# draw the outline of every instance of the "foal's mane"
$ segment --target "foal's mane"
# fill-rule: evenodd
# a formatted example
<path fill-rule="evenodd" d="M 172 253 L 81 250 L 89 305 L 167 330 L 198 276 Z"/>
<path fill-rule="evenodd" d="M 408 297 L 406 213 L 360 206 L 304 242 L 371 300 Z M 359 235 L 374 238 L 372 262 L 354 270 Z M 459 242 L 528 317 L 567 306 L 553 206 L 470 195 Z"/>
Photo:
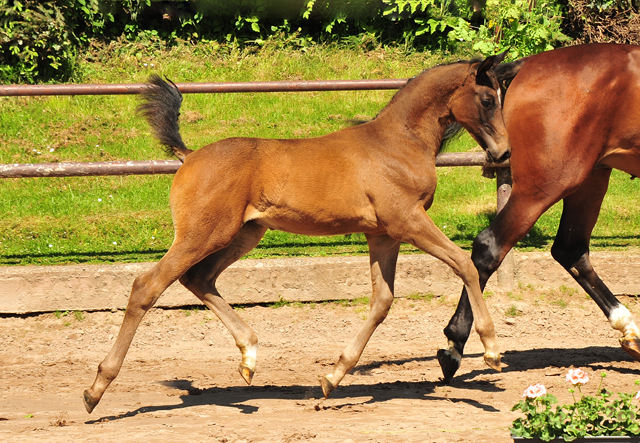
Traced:
<path fill-rule="evenodd" d="M 475 58 L 470 60 L 457 60 L 457 61 L 444 64 L 439 64 L 425 70 L 413 77 L 408 79 L 407 83 L 400 88 L 389 102 L 374 119 L 378 117 L 382 111 L 394 103 L 398 97 L 403 95 L 407 92 L 405 88 L 413 82 L 434 70 L 447 66 L 458 64 L 463 64 L 468 65 L 482 61 L 482 58 Z M 456 122 L 454 122 L 446 128 L 443 137 L 442 142 L 437 152 L 439 152 L 445 149 L 448 144 L 459 136 L 463 130 L 462 126 Z"/>
<path fill-rule="evenodd" d="M 440 68 L 453 65 L 462 64 L 468 65 L 482 61 L 482 58 L 475 58 L 470 60 L 456 60 L 458 61 L 442 64 L 438 64 L 430 68 L 424 70 L 420 73 L 415 76 L 408 79 L 407 83 L 400 88 L 393 97 L 383 110 L 393 104 L 396 100 L 407 92 L 406 88 L 413 82 L 424 77 L 429 73 Z"/>

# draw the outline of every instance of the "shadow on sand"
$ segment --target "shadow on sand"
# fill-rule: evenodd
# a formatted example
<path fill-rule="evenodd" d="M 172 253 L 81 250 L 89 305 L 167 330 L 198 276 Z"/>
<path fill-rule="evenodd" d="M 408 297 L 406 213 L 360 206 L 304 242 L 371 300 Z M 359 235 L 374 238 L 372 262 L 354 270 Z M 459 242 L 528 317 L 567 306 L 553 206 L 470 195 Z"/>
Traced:
<path fill-rule="evenodd" d="M 258 407 L 246 403 L 254 400 L 269 399 L 285 400 L 302 402 L 303 406 L 312 407 L 317 410 L 330 409 L 336 410 L 397 399 L 405 399 L 431 401 L 445 399 L 436 393 L 436 388 L 444 385 L 443 381 L 403 381 L 372 384 L 361 384 L 355 383 L 340 387 L 332 393 L 331 400 L 348 400 L 343 403 L 324 404 L 320 386 L 303 386 L 299 385 L 281 386 L 268 385 L 260 386 L 214 387 L 203 389 L 195 388 L 189 380 L 160 381 L 160 384 L 180 390 L 186 390 L 187 394 L 180 396 L 182 403 L 176 404 L 142 407 L 124 414 L 102 417 L 84 423 L 91 424 L 128 418 L 139 414 L 182 409 L 194 406 L 213 405 L 237 408 L 241 413 L 250 414 L 258 411 Z M 550 367 L 588 367 L 593 370 L 604 370 L 618 372 L 622 374 L 640 374 L 640 365 L 637 370 L 616 366 L 616 362 L 634 362 L 632 358 L 616 347 L 593 346 L 582 348 L 544 348 L 520 351 L 506 351 L 503 358 L 503 373 L 522 372 Z M 457 389 L 465 389 L 470 391 L 501 392 L 505 389 L 500 387 L 493 381 L 477 378 L 482 375 L 499 374 L 487 368 L 459 374 L 449 384 Z M 367 378 L 369 372 L 384 365 L 401 365 L 408 362 L 427 362 L 436 357 L 424 357 L 398 360 L 386 360 L 370 364 L 356 366 L 352 372 Z M 447 399 L 453 402 L 463 402 L 488 412 L 498 412 L 494 407 L 470 399 Z M 483 355 L 479 354 L 467 354 L 465 358 L 477 358 Z M 369 400 L 362 401 L 363 396 Z"/>

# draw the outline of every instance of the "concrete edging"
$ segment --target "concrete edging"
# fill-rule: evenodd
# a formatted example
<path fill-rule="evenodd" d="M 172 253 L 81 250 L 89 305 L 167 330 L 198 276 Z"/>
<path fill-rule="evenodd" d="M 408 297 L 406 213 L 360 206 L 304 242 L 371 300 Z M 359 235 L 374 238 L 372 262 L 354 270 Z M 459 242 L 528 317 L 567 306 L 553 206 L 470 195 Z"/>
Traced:
<path fill-rule="evenodd" d="M 247 304 L 275 302 L 282 298 L 291 301 L 321 301 L 356 298 L 370 295 L 371 287 L 367 255 L 351 257 L 321 257 L 282 259 L 242 260 L 234 264 L 221 275 L 217 286 L 229 304 Z M 0 267 L 0 314 L 15 314 L 75 310 L 92 311 L 126 307 L 132 283 L 136 276 L 152 267 L 154 263 L 100 265 Z M 446 265 L 425 254 L 399 256 L 396 278 L 396 296 L 402 297 L 416 292 L 458 296 L 461 290 L 461 282 Z M 547 289 L 555 289 L 562 285 L 578 289 L 578 285 L 552 258 L 548 252 L 515 252 L 515 284 L 530 285 Z M 640 276 L 640 253 L 618 252 L 596 252 L 591 254 L 593 265 L 614 294 L 639 294 L 640 288 L 636 276 Z M 198 299 L 176 282 L 165 293 L 156 305 L 160 307 L 176 307 L 201 303 Z M 488 291 L 500 291 L 495 274 L 487 286 Z"/>

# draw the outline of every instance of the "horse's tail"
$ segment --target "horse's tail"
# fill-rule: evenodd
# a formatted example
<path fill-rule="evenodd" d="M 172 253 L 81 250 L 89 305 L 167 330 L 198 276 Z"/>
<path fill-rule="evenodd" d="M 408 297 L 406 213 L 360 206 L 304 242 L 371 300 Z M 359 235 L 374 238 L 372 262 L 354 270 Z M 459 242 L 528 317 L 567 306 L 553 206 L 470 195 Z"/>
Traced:
<path fill-rule="evenodd" d="M 166 152 L 170 155 L 174 155 L 183 163 L 186 157 L 192 151 L 186 147 L 181 138 L 178 121 L 182 99 L 182 95 L 175 84 L 169 80 L 166 82 L 157 75 L 153 74 L 149 79 L 147 84 L 141 95 L 143 102 L 138 106 L 137 111 L 143 115 L 150 125 L 154 135 L 164 146 Z"/>
<path fill-rule="evenodd" d="M 526 57 L 507 63 L 502 63 L 494 67 L 494 71 L 500 83 L 508 82 L 514 78 L 525 63 L 527 58 Z"/>

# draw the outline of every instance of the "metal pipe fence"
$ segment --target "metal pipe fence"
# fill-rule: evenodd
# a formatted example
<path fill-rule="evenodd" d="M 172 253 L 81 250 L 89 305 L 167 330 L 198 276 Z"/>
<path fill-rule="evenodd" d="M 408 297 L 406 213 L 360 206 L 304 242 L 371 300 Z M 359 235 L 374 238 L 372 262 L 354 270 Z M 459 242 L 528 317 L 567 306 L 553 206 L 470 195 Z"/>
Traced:
<path fill-rule="evenodd" d="M 407 83 L 409 79 L 392 79 L 366 80 L 334 80 L 312 81 L 278 81 L 256 82 L 175 83 L 179 90 L 183 93 L 236 93 L 259 92 L 292 92 L 315 91 L 344 91 L 367 90 L 388 90 L 399 89 Z M 128 95 L 141 93 L 145 87 L 144 82 L 134 84 L 71 84 L 49 85 L 0 85 L 0 96 L 40 96 L 63 95 Z"/>

